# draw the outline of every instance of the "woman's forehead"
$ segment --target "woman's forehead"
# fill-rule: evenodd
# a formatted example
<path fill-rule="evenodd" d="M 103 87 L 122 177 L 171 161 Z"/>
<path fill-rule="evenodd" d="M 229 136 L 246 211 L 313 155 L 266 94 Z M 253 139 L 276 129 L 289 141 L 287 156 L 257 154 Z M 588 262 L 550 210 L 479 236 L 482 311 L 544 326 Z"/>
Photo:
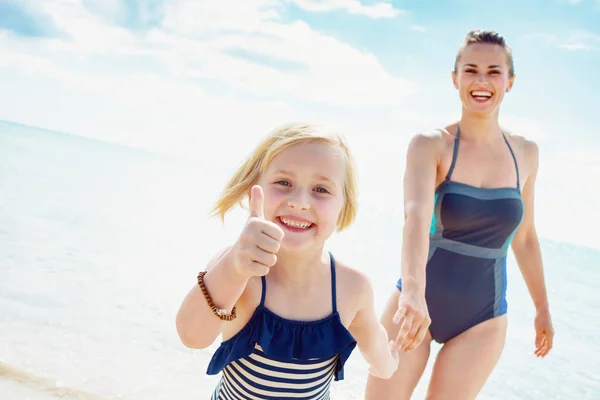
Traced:
<path fill-rule="evenodd" d="M 459 63 L 463 65 L 469 64 L 474 65 L 492 65 L 503 66 L 507 64 L 507 55 L 505 50 L 500 45 L 485 43 L 474 43 L 469 45 L 463 50 Z"/>

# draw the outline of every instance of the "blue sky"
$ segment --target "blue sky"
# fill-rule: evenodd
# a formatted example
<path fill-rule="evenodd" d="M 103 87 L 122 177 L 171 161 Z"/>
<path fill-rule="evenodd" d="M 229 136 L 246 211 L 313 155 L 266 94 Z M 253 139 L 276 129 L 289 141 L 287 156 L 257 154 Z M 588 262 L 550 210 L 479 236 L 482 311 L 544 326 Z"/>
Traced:
<path fill-rule="evenodd" d="M 500 122 L 508 129 L 536 140 L 541 149 L 541 168 L 536 201 L 539 230 L 543 236 L 600 246 L 600 241 L 587 227 L 591 218 L 600 218 L 597 201 L 600 191 L 591 185 L 590 174 L 600 172 L 600 140 L 597 127 L 600 51 L 600 0 L 467 1 L 251 0 L 236 1 L 139 0 L 0 0 L 0 119 L 149 148 L 189 157 L 210 157 L 205 149 L 209 139 L 224 149 L 213 162 L 228 165 L 237 162 L 264 132 L 283 122 L 300 119 L 321 122 L 341 129 L 355 145 L 361 173 L 361 192 L 368 209 L 397 210 L 401 200 L 401 180 L 406 142 L 414 133 L 450 123 L 459 117 L 460 105 L 449 76 L 457 49 L 469 28 L 485 28 L 500 31 L 513 49 L 517 78 L 514 89 L 504 100 Z M 573 209 L 573 196 L 582 204 Z M 390 184 L 390 174 L 398 178 Z"/>

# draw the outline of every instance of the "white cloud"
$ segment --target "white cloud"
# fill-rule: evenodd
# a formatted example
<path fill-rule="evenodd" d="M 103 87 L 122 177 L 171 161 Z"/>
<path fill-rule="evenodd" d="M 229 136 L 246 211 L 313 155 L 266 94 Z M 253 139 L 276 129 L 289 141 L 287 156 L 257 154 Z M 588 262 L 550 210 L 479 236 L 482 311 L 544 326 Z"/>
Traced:
<path fill-rule="evenodd" d="M 426 27 L 418 25 L 413 25 L 408 28 L 411 30 L 421 32 L 423 33 L 427 32 L 427 31 Z"/>
<path fill-rule="evenodd" d="M 0 83 L 4 95 L 0 99 L 0 118 L 131 145 L 192 157 L 204 146 L 209 138 L 218 142 L 236 155 L 236 149 L 240 150 L 276 125 L 292 120 L 295 114 L 290 107 L 280 100 L 262 101 L 247 101 L 222 95 L 218 96 L 208 94 L 198 85 L 182 80 L 150 72 L 130 73 L 120 71 L 108 73 L 71 68 L 59 58 L 53 59 L 45 55 L 49 50 L 40 49 L 37 56 L 32 48 L 29 54 L 11 50 L 17 47 L 6 34 L 0 40 L 3 50 L 0 54 Z M 233 136 L 237 137 L 235 142 L 230 141 Z M 231 156 L 224 153 L 222 157 Z"/>
<path fill-rule="evenodd" d="M 568 50 L 573 51 L 590 51 L 591 48 L 589 46 L 582 43 L 568 43 L 566 44 L 559 44 L 558 47 Z"/>
<path fill-rule="evenodd" d="M 600 36 L 592 33 L 583 31 L 584 32 L 580 32 L 574 33 L 565 41 L 558 44 L 558 47 L 566 49 L 572 51 L 589 51 L 595 48 L 600 45 Z"/>
<path fill-rule="evenodd" d="M 541 33 L 536 33 L 526 36 L 526 39 L 534 41 L 541 41 L 547 46 L 553 46 L 570 51 L 589 51 L 600 47 L 600 35 L 585 31 L 577 31 L 561 36 L 555 34 Z"/>
<path fill-rule="evenodd" d="M 124 12 L 124 3 L 120 0 L 82 0 L 84 6 L 87 8 L 104 16 L 108 16 L 113 17 L 120 14 Z"/>
<path fill-rule="evenodd" d="M 396 8 L 395 9 L 391 3 L 382 2 L 372 5 L 363 5 L 359 0 L 287 0 L 308 11 L 317 12 L 326 12 L 340 10 L 344 10 L 350 14 L 361 15 L 376 19 L 385 18 L 393 18 L 404 12 Z"/>
<path fill-rule="evenodd" d="M 123 59 L 136 56 L 150 57 L 153 62 L 161 64 L 165 70 L 183 77 L 215 81 L 235 90 L 263 96 L 285 96 L 333 106 L 368 107 L 394 106 L 400 104 L 408 96 L 416 91 L 415 84 L 389 74 L 372 53 L 359 50 L 331 36 L 316 31 L 303 21 L 282 22 L 279 13 L 281 2 L 270 0 L 248 0 L 234 5 L 229 1 L 203 1 L 179 0 L 168 3 L 165 8 L 163 26 L 146 33 L 134 33 L 108 23 L 78 2 L 70 0 L 50 0 L 44 2 L 42 8 L 71 39 L 46 40 L 45 45 L 55 53 L 46 52 L 45 57 L 52 59 L 99 54 L 112 57 L 113 61 L 107 64 L 119 65 Z M 332 2 L 328 6 L 352 8 L 353 2 Z M 118 12 L 117 7 L 107 5 L 106 10 Z"/>
<path fill-rule="evenodd" d="M 99 15 L 91 14 L 80 1 L 62 0 L 48 0 L 36 5 L 39 9 L 49 15 L 60 30 L 70 37 L 67 39 L 56 39 L 50 42 L 60 45 L 67 46 L 70 51 L 96 52 L 109 53 L 119 46 L 133 44 L 135 39 L 127 30 L 105 23 Z M 120 8 L 113 2 L 112 6 L 105 5 L 102 13 L 117 13 Z M 29 4 L 38 4 L 32 1 L 30 0 Z"/>
<path fill-rule="evenodd" d="M 335 38 L 314 30 L 304 22 L 279 23 L 277 10 L 267 1 L 254 1 L 231 13 L 226 3 L 185 1 L 170 6 L 166 13 L 165 27 L 173 33 L 161 33 L 162 39 L 170 43 L 169 59 L 188 60 L 180 61 L 185 72 L 193 76 L 220 80 L 235 88 L 263 95 L 292 95 L 303 99 L 330 105 L 353 106 L 392 106 L 416 91 L 416 84 L 391 76 L 382 66 L 374 55 L 357 49 Z M 259 63 L 248 57 L 234 55 L 237 50 L 264 59 L 265 63 Z M 274 67 L 280 61 L 297 67 L 291 69 Z M 181 35 L 192 39 L 181 40 Z M 211 20 L 204 23 L 208 14 Z"/>
<path fill-rule="evenodd" d="M 259 32 L 269 26 L 268 22 L 277 20 L 281 17 L 279 10 L 281 3 L 275 0 L 246 0 L 242 2 L 227 0 L 212 1 L 174 0 L 165 5 L 163 26 L 168 29 L 179 33 L 183 35 L 202 34 L 221 30 L 225 31 L 248 32 Z"/>
<path fill-rule="evenodd" d="M 595 3 L 598 5 L 600 5 L 600 0 L 566 0 L 567 3 L 571 5 L 576 6 L 582 3 Z"/>
<path fill-rule="evenodd" d="M 233 6 L 227 1 L 203 2 L 179 0 L 168 3 L 163 25 L 150 31 L 131 31 L 114 25 L 104 17 L 123 12 L 116 3 L 83 4 L 75 0 L 47 0 L 40 7 L 67 36 L 31 41 L 0 32 L 0 84 L 4 95 L 0 101 L 0 118 L 118 142 L 192 156 L 206 139 L 218 135 L 230 138 L 243 132 L 248 134 L 230 145 L 240 149 L 280 123 L 296 119 L 320 119 L 311 107 L 292 107 L 285 102 L 295 99 L 323 105 L 363 107 L 363 113 L 368 113 L 368 107 L 398 106 L 414 89 L 414 85 L 389 74 L 372 54 L 358 50 L 340 40 L 316 31 L 302 21 L 282 22 L 280 14 L 280 2 L 268 0 L 246 0 Z M 92 13 L 96 5 L 104 7 L 100 15 Z"/>

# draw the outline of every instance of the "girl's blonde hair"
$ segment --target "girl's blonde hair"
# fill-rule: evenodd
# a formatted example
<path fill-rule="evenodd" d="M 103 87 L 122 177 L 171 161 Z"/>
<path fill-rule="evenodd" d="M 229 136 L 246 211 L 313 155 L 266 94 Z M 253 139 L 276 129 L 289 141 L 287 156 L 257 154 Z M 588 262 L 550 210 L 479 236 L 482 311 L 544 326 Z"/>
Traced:
<path fill-rule="evenodd" d="M 225 214 L 237 205 L 244 206 L 242 202 L 248 195 L 250 190 L 258 181 L 260 176 L 276 156 L 285 149 L 295 145 L 317 141 L 321 141 L 337 147 L 341 150 L 344 156 L 346 165 L 346 175 L 344 185 L 344 206 L 338 218 L 336 230 L 341 231 L 351 225 L 356 217 L 357 209 L 357 186 L 356 167 L 345 138 L 338 134 L 328 132 L 314 125 L 305 123 L 292 123 L 280 127 L 271 132 L 257 147 L 254 151 L 238 168 L 225 187 L 220 197 L 217 201 L 212 211 L 212 215 L 218 215 L 224 220 Z"/>

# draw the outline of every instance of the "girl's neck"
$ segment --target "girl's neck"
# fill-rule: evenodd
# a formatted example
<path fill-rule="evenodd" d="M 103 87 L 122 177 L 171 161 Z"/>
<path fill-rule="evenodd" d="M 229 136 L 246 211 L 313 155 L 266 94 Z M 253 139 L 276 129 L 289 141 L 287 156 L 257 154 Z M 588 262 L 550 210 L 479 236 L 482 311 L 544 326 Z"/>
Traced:
<path fill-rule="evenodd" d="M 277 254 L 277 263 L 269 270 L 269 277 L 274 280 L 283 285 L 302 285 L 313 281 L 316 276 L 321 276 L 326 268 L 329 271 L 330 260 L 327 252 L 321 247 L 316 249 L 306 250 L 299 252 L 287 252 L 282 248 Z"/>

